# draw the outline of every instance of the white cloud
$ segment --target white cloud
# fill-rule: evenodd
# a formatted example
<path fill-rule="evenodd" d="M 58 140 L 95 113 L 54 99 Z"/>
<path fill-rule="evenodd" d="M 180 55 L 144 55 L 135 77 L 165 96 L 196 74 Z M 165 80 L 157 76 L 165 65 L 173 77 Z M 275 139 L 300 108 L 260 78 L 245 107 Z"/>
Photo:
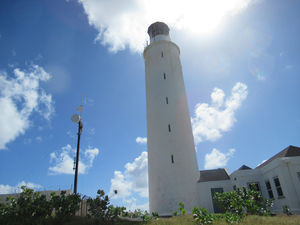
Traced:
<path fill-rule="evenodd" d="M 37 136 L 35 139 L 37 140 L 35 141 L 41 142 L 42 141 L 42 137 L 41 136 Z"/>
<path fill-rule="evenodd" d="M 137 137 L 136 139 L 136 143 L 141 144 L 146 144 L 147 142 L 147 138 L 145 137 Z"/>
<path fill-rule="evenodd" d="M 204 168 L 206 169 L 210 169 L 221 168 L 226 166 L 229 160 L 233 155 L 235 151 L 235 149 L 230 149 L 226 154 L 221 152 L 218 150 L 214 148 L 211 152 L 211 153 L 205 155 L 205 164 Z"/>
<path fill-rule="evenodd" d="M 125 166 L 125 172 L 117 171 L 114 172 L 114 176 L 111 180 L 110 195 L 112 199 L 121 199 L 122 201 L 127 207 L 132 208 L 137 207 L 136 200 L 133 196 L 136 194 L 140 197 L 144 198 L 148 197 L 148 163 L 147 152 L 142 152 L 140 156 L 139 156 L 131 163 L 127 163 Z M 117 194 L 114 193 L 115 189 L 117 192 Z"/>
<path fill-rule="evenodd" d="M 114 176 L 111 180 L 111 183 L 110 194 L 114 199 L 119 198 L 125 198 L 131 195 L 131 182 L 127 180 L 127 177 L 125 180 L 125 177 L 121 171 L 116 171 L 114 172 Z M 114 191 L 118 191 L 117 192 L 115 195 Z"/>
<path fill-rule="evenodd" d="M 46 119 L 49 120 L 54 112 L 52 96 L 44 91 L 40 86 L 40 81 L 47 81 L 52 77 L 43 68 L 37 65 L 32 65 L 26 70 L 22 70 L 16 67 L 13 71 L 13 76 L 9 76 L 4 72 L 0 72 L 0 106 L 1 110 L 0 125 L 0 150 L 6 148 L 6 144 L 16 139 L 19 135 L 24 134 L 31 124 L 30 117 L 34 112 L 37 112 Z"/>
<path fill-rule="evenodd" d="M 225 95 L 224 91 L 215 87 L 211 95 L 211 105 L 204 103 L 197 104 L 195 107 L 195 116 L 191 118 L 195 143 L 195 145 L 205 140 L 214 141 L 222 137 L 222 133 L 230 130 L 236 121 L 235 115 L 235 111 L 240 107 L 242 103 L 246 98 L 248 93 L 246 85 L 242 83 L 238 82 L 232 89 L 231 96 L 225 99 Z"/>
<path fill-rule="evenodd" d="M 50 153 L 50 164 L 53 166 L 50 166 L 48 170 L 50 175 L 65 174 L 74 174 L 73 165 L 74 167 L 74 158 L 76 155 L 76 149 L 72 149 L 71 145 L 67 145 L 63 147 L 62 147 L 61 151 L 57 152 L 54 152 Z M 99 149 L 97 148 L 90 148 L 89 146 L 89 148 L 82 152 L 79 157 L 79 162 L 78 169 L 79 167 L 78 173 L 83 174 L 87 173 L 87 170 L 92 167 L 94 159 L 99 153 Z"/>
<path fill-rule="evenodd" d="M 95 28 L 98 32 L 96 40 L 101 42 L 102 45 L 109 47 L 109 50 L 115 52 L 129 47 L 133 52 L 141 52 L 147 39 L 146 29 L 152 23 L 158 21 L 163 21 L 167 23 L 171 29 L 185 29 L 194 33 L 193 34 L 210 32 L 216 29 L 227 17 L 235 14 L 248 7 L 249 4 L 257 1 L 243 0 L 212 0 L 208 1 L 190 0 L 183 1 L 181 0 L 167 0 L 163 1 L 157 0 L 131 0 L 127 1 L 117 0 L 77 0 L 83 7 L 88 18 L 89 24 Z"/>
<path fill-rule="evenodd" d="M 36 189 L 40 189 L 43 187 L 40 185 L 29 182 L 22 181 L 15 186 L 6 185 L 0 184 L 0 194 L 5 194 L 20 193 L 22 191 L 21 187 L 23 186 L 27 186 L 25 187 L 36 190 Z"/>
<path fill-rule="evenodd" d="M 67 130 L 67 135 L 71 138 L 75 138 L 75 135 L 73 131 L 69 130 L 68 132 Z"/>
<path fill-rule="evenodd" d="M 126 205 L 126 210 L 133 211 L 137 209 L 140 209 L 145 211 L 146 209 L 149 213 L 149 202 L 147 202 L 143 204 L 137 204 L 137 199 L 135 198 L 132 198 L 124 200 L 124 202 Z"/>

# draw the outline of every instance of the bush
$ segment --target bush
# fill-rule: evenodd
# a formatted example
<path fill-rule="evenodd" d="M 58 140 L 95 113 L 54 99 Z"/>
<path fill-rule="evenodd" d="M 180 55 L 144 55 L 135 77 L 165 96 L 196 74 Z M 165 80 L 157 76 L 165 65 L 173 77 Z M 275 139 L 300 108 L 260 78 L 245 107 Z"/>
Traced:
<path fill-rule="evenodd" d="M 209 213 L 207 209 L 203 208 L 194 207 L 192 210 L 193 217 L 195 222 L 198 224 L 212 224 L 213 220 L 214 222 L 214 218 L 213 214 Z"/>
<path fill-rule="evenodd" d="M 185 215 L 186 213 L 186 211 L 184 207 L 184 203 L 182 202 L 181 202 L 178 204 L 179 206 L 178 210 L 180 211 L 181 215 Z"/>
<path fill-rule="evenodd" d="M 144 211 L 144 212 L 141 217 L 143 220 L 144 221 L 150 221 L 152 219 L 150 215 L 147 211 Z"/>
<path fill-rule="evenodd" d="M 241 215 L 232 213 L 227 211 L 225 214 L 225 219 L 226 223 L 232 224 L 237 223 L 238 223 L 242 220 L 242 216 Z"/>
<path fill-rule="evenodd" d="M 109 199 L 107 195 L 106 196 L 103 190 L 98 190 L 97 193 L 98 194 L 95 199 L 91 199 L 91 198 L 87 200 L 87 203 L 89 207 L 88 210 L 88 216 L 95 218 L 96 220 L 105 221 L 111 220 L 115 213 L 113 212 L 114 208 L 113 207 L 109 208 Z"/>
<path fill-rule="evenodd" d="M 51 197 L 48 201 L 46 197 L 39 192 L 34 192 L 34 190 L 21 186 L 22 191 L 17 198 L 12 197 L 8 197 L 6 203 L 0 205 L 0 224 L 13 225 L 20 224 L 24 225 L 28 225 L 43 224 L 46 219 L 51 218 L 52 213 L 55 212 L 55 216 L 56 222 L 60 222 L 65 220 L 74 215 L 79 208 L 80 196 L 74 194 L 70 195 L 66 195 L 66 191 L 62 191 L 60 195 L 56 195 L 55 193 L 51 193 Z"/>
<path fill-rule="evenodd" d="M 36 192 L 32 189 L 28 189 L 24 186 L 21 187 L 22 191 L 18 198 L 10 197 L 7 198 L 7 203 L 0 205 L 0 224 L 8 224 L 6 225 L 15 224 L 38 224 L 44 219 L 51 216 L 52 211 L 52 207 L 51 202 L 47 201 L 46 196 L 39 193 L 41 192 Z"/>
<path fill-rule="evenodd" d="M 293 214 L 290 209 L 288 205 L 284 205 L 282 206 L 283 210 L 283 213 L 287 215 L 288 216 L 294 215 Z"/>
<path fill-rule="evenodd" d="M 215 193 L 214 197 L 217 201 L 220 206 L 224 208 L 227 212 L 232 213 L 239 215 L 243 215 L 246 211 L 247 214 L 254 215 L 269 215 L 270 213 L 270 208 L 272 205 L 272 200 L 266 199 L 262 197 L 261 193 L 253 188 L 248 189 L 247 191 L 245 187 L 240 188 L 242 189 L 238 188 L 236 191 L 220 193 Z"/>
<path fill-rule="evenodd" d="M 66 220 L 75 215 L 76 211 L 80 209 L 79 204 L 81 200 L 80 195 L 76 194 L 66 195 L 66 191 L 61 191 L 60 195 L 56 195 L 56 193 L 51 193 L 51 198 L 50 203 L 51 203 L 55 213 L 55 218 L 58 220 L 62 220 L 60 221 Z"/>
<path fill-rule="evenodd" d="M 152 212 L 152 216 L 154 219 L 158 219 L 159 215 L 158 212 Z"/>

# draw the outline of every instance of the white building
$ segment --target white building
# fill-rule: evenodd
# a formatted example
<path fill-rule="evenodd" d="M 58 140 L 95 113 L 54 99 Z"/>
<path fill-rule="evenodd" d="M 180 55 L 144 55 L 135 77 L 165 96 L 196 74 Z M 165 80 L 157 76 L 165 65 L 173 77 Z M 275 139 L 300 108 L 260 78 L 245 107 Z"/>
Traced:
<path fill-rule="evenodd" d="M 229 175 L 226 169 L 205 170 L 200 172 L 199 189 L 200 193 L 207 193 L 200 196 L 199 206 L 207 208 L 210 212 L 218 212 L 219 210 L 212 198 L 214 192 L 222 192 L 231 191 L 237 188 L 245 187 L 249 188 L 250 184 L 255 184 L 257 188 L 262 194 L 264 198 L 273 199 L 274 204 L 271 210 L 275 213 L 282 213 L 282 206 L 288 205 L 293 213 L 300 214 L 300 147 L 289 146 L 254 169 L 244 165 Z"/>
<path fill-rule="evenodd" d="M 254 169 L 244 166 L 229 175 L 226 169 L 204 170 L 199 172 L 197 162 L 190 118 L 185 90 L 181 64 L 179 56 L 180 52 L 179 47 L 170 40 L 168 25 L 157 21 L 148 28 L 148 33 L 150 37 L 150 43 L 144 51 L 146 82 L 148 157 L 149 197 L 150 212 L 157 212 L 162 216 L 168 216 L 178 209 L 178 203 L 183 201 L 188 212 L 195 206 L 204 207 L 213 212 L 219 212 L 218 207 L 214 203 L 212 197 L 215 192 L 225 192 L 254 183 L 262 193 L 264 197 L 274 199 L 273 212 L 282 212 L 282 205 L 288 205 L 294 213 L 300 213 L 300 148 L 290 146 Z"/>

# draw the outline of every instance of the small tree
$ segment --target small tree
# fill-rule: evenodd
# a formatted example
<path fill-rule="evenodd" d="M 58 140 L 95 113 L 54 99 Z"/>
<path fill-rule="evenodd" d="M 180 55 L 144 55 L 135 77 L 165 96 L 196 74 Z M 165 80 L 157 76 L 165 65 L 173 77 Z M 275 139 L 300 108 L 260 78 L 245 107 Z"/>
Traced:
<path fill-rule="evenodd" d="M 111 215 L 113 215 L 115 214 L 111 212 L 115 209 L 113 207 L 109 209 L 109 198 L 105 193 L 103 190 L 98 190 L 97 193 L 98 194 L 95 199 L 91 199 L 91 198 L 87 200 L 87 203 L 89 207 L 88 210 L 88 216 L 95 218 L 98 220 L 103 221 L 107 221 L 111 219 Z"/>

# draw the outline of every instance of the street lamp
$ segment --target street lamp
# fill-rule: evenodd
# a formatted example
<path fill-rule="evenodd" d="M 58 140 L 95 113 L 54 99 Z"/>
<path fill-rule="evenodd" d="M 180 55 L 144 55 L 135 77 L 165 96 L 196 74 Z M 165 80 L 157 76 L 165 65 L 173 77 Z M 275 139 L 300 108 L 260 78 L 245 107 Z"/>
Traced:
<path fill-rule="evenodd" d="M 80 115 L 76 114 L 74 114 L 71 119 L 74 123 L 78 123 L 78 133 L 77 146 L 76 159 L 75 170 L 74 187 L 74 194 L 77 194 L 77 184 L 78 170 L 79 154 L 80 142 L 80 138 L 83 126 Z M 82 106 L 79 106 L 80 110 L 79 111 L 83 110 L 82 109 Z"/>

